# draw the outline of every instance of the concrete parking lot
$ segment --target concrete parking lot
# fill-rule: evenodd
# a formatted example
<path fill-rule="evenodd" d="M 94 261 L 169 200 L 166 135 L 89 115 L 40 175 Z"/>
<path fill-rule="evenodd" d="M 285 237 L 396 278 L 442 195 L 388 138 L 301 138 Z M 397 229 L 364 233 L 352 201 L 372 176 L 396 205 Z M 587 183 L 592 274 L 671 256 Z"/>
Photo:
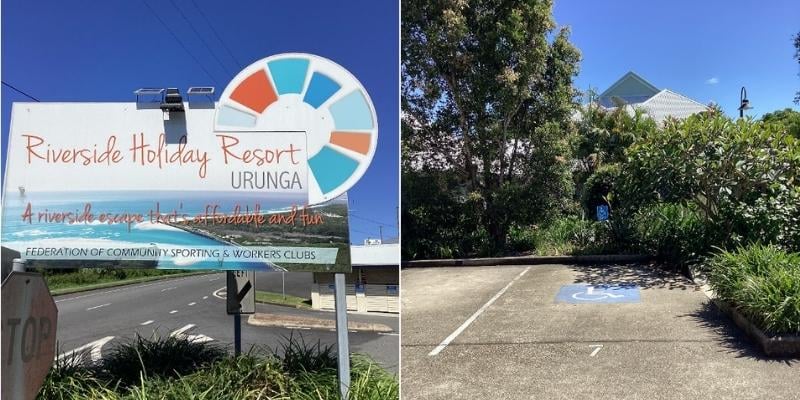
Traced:
<path fill-rule="evenodd" d="M 800 399 L 800 360 L 764 358 L 746 336 L 710 303 L 702 291 L 684 277 L 645 266 L 593 266 L 541 265 L 529 266 L 408 269 L 402 272 L 402 394 L 404 399 L 667 399 Z"/>

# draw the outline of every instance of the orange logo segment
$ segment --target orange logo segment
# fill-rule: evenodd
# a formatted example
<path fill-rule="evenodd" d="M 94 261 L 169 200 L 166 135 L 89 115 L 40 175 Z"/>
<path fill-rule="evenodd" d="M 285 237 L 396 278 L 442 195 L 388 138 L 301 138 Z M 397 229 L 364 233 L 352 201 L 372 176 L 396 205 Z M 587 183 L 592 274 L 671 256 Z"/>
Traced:
<path fill-rule="evenodd" d="M 231 94 L 230 98 L 258 113 L 262 113 L 269 105 L 277 100 L 277 95 L 264 70 L 260 70 L 242 81 L 240 85 Z"/>
<path fill-rule="evenodd" d="M 333 131 L 331 135 L 330 143 L 363 154 L 367 154 L 370 148 L 371 140 L 370 134 L 366 133 L 348 132 L 343 132 Z"/>

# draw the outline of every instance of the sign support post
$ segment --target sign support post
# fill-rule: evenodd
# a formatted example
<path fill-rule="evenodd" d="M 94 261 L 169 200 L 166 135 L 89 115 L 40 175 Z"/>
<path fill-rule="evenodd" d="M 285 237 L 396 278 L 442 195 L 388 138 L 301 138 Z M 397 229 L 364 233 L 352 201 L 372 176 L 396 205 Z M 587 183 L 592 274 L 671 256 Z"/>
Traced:
<path fill-rule="evenodd" d="M 347 315 L 345 275 L 341 273 L 335 273 L 335 299 L 336 321 L 337 340 L 338 350 L 338 366 L 340 390 L 341 399 L 347 399 L 350 385 L 350 369 L 349 346 Z"/>
<path fill-rule="evenodd" d="M 238 356 L 241 354 L 241 314 L 234 314 L 234 333 L 235 351 L 235 355 Z"/>
<path fill-rule="evenodd" d="M 227 271 L 226 274 L 227 287 L 226 304 L 227 313 L 234 315 L 234 347 L 236 356 L 241 355 L 241 314 L 253 314 L 255 310 L 255 271 Z"/>

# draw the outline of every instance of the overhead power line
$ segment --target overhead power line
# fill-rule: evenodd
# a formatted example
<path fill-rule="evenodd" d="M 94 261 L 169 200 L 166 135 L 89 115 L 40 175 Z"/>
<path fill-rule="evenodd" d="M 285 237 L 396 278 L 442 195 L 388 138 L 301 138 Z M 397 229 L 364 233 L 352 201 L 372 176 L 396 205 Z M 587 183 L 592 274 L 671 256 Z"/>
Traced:
<path fill-rule="evenodd" d="M 12 85 L 4 81 L 2 81 L 2 85 L 4 85 L 9 88 L 26 97 L 37 102 L 41 102 L 38 99 L 15 87 Z"/>
<path fill-rule="evenodd" d="M 364 217 L 363 217 L 356 215 L 351 211 L 350 214 L 351 217 L 358 219 L 370 222 L 374 224 L 386 226 L 391 227 L 398 227 L 394 224 L 391 224 Z"/>
<path fill-rule="evenodd" d="M 196 4 L 194 0 L 191 0 L 191 2 L 198 11 L 201 16 L 209 27 L 212 32 L 217 39 L 222 45 L 223 47 L 234 62 L 239 68 L 242 68 L 242 64 L 238 60 L 233 54 L 230 49 L 222 39 L 214 27 L 200 7 Z"/>
<path fill-rule="evenodd" d="M 195 62 L 206 74 L 212 81 L 215 85 L 219 85 L 217 82 L 212 75 L 203 65 L 189 50 L 173 31 L 169 27 L 158 15 L 154 9 L 148 4 L 146 0 L 141 0 L 147 8 L 161 24 L 171 35 L 176 41 L 183 49 Z"/>
<path fill-rule="evenodd" d="M 170 0 L 170 2 L 173 6 L 179 13 L 183 19 L 189 26 L 194 33 L 200 40 L 204 46 L 211 54 L 220 66 L 227 74 L 232 75 L 232 74 L 228 69 L 221 61 L 202 36 L 195 28 L 191 21 L 189 20 L 174 0 Z"/>

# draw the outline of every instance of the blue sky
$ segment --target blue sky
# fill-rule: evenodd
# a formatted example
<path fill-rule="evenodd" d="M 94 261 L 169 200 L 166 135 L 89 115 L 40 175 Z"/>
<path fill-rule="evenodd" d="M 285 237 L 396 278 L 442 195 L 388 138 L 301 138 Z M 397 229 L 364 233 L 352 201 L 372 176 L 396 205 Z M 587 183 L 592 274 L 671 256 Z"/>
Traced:
<path fill-rule="evenodd" d="M 792 101 L 800 86 L 799 67 L 795 59 L 792 38 L 800 29 L 800 2 L 796 0 L 746 1 L 726 1 L 722 0 L 645 2 L 629 0 L 599 1 L 555 1 L 554 18 L 560 26 L 569 25 L 572 30 L 572 42 L 581 50 L 583 58 L 576 84 L 582 91 L 590 87 L 603 91 L 630 69 L 660 88 L 668 88 L 705 104 L 711 101 L 718 103 L 729 116 L 738 116 L 740 89 L 744 85 L 753 108 L 746 114 L 758 117 L 764 113 L 785 108 L 800 109 Z"/>
<path fill-rule="evenodd" d="M 397 237 L 398 175 L 398 118 L 399 113 L 398 84 L 399 58 L 398 5 L 393 1 L 311 2 L 307 4 L 250 0 L 231 2 L 200 0 L 146 0 L 92 2 L 90 6 L 55 0 L 2 0 L 2 80 L 43 101 L 134 101 L 132 91 L 140 87 L 162 87 L 217 86 L 217 97 L 236 73 L 254 61 L 270 55 L 286 52 L 306 52 L 329 58 L 351 71 L 367 89 L 377 110 L 379 122 L 379 145 L 372 163 L 366 174 L 349 193 L 351 201 L 351 242 L 362 243 L 365 237 L 378 237 L 381 224 L 385 238 Z M 31 101 L 3 85 L 2 99 L 3 167 L 12 101 Z M 180 39 L 181 45 L 158 20 L 144 2 L 149 5 Z M 206 22 L 204 15 L 213 26 L 222 43 Z M 180 12 L 192 23 L 187 24 Z"/>

